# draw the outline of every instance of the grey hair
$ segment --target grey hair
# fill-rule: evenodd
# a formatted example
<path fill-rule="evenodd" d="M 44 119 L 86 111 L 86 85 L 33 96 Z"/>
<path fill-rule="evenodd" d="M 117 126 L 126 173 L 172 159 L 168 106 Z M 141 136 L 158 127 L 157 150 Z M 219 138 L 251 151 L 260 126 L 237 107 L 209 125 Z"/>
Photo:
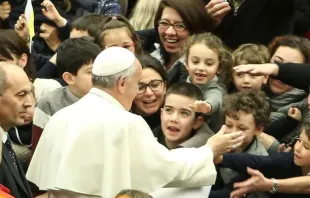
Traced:
<path fill-rule="evenodd" d="M 99 86 L 103 88 L 111 88 L 115 87 L 119 79 L 123 77 L 127 77 L 130 79 L 135 72 L 136 70 L 135 64 L 134 64 L 125 70 L 116 74 L 111 75 L 107 76 L 100 76 L 92 74 L 92 80 L 93 86 Z"/>
<path fill-rule="evenodd" d="M 5 71 L 1 66 L 0 68 L 0 96 L 2 96 L 5 90 L 7 85 L 6 86 L 7 82 L 6 82 L 7 80 L 7 76 Z"/>

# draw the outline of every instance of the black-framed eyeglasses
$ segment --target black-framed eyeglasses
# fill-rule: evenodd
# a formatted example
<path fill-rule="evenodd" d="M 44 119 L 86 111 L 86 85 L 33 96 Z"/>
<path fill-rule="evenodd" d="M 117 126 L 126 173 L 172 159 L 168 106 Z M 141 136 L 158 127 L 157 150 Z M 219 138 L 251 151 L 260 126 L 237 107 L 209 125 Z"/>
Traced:
<path fill-rule="evenodd" d="M 166 30 L 171 26 L 173 26 L 173 27 L 175 31 L 180 31 L 180 32 L 185 30 L 186 28 L 186 27 L 183 23 L 179 22 L 172 24 L 168 21 L 164 20 L 159 20 L 158 23 L 158 27 Z"/>
<path fill-rule="evenodd" d="M 138 94 L 142 94 L 145 93 L 145 92 L 148 86 L 153 92 L 159 91 L 162 88 L 163 82 L 162 80 L 151 80 L 153 81 L 149 81 L 151 82 L 147 84 L 143 83 L 138 83 L 139 91 L 138 89 Z"/>

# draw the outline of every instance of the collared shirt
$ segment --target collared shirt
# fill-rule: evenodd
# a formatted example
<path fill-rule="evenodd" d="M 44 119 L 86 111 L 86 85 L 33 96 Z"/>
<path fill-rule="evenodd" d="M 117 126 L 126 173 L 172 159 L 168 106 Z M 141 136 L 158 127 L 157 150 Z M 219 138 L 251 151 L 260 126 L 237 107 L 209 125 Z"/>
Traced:
<path fill-rule="evenodd" d="M 7 132 L 5 132 L 0 126 L 0 131 L 2 139 L 2 141 L 4 144 L 7 140 L 8 136 Z"/>

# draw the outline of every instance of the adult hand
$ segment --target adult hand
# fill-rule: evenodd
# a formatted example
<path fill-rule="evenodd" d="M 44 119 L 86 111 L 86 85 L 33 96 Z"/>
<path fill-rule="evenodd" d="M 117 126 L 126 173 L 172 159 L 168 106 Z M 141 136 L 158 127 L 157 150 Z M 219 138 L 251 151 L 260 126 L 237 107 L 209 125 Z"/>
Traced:
<path fill-rule="evenodd" d="M 210 138 L 208 140 L 206 145 L 210 147 L 212 150 L 214 154 L 214 158 L 216 158 L 219 156 L 232 151 L 239 147 L 242 143 L 244 139 L 244 135 L 243 137 L 241 130 L 240 132 L 234 132 L 227 134 L 224 132 L 228 130 L 226 130 L 226 126 L 224 125 L 223 125 L 219 132 L 218 132 Z"/>
<path fill-rule="evenodd" d="M 55 52 L 57 48 L 61 42 L 61 40 L 59 38 L 57 28 L 46 24 L 44 23 L 43 22 L 40 28 L 41 32 L 39 35 L 42 39 L 43 38 L 50 49 Z"/>
<path fill-rule="evenodd" d="M 63 27 L 67 24 L 65 24 L 66 20 L 60 15 L 53 3 L 49 0 L 45 0 L 41 3 L 41 7 L 42 6 L 46 7 L 42 9 L 42 13 L 50 20 L 54 22 L 59 27 Z"/>
<path fill-rule="evenodd" d="M 279 71 L 279 69 L 278 65 L 269 63 L 271 64 L 254 64 L 240 65 L 233 68 L 233 70 L 237 73 L 249 73 L 255 75 L 262 75 L 269 76 L 269 75 L 273 76 L 277 76 Z"/>
<path fill-rule="evenodd" d="M 272 187 L 273 185 L 273 181 L 270 179 L 265 178 L 263 174 L 260 171 L 249 168 L 247 168 L 247 173 L 252 177 L 243 182 L 239 182 L 234 184 L 234 186 L 235 190 L 233 190 L 230 196 L 230 198 L 236 198 L 243 197 L 247 194 L 251 192 L 265 192 L 269 191 Z"/>
<path fill-rule="evenodd" d="M 222 21 L 222 20 L 231 10 L 231 8 L 228 2 L 223 0 L 211 0 L 205 7 L 206 11 L 207 11 L 211 18 L 215 23 L 215 25 L 219 25 Z"/>
<path fill-rule="evenodd" d="M 15 30 L 21 38 L 27 42 L 29 42 L 29 31 L 27 22 L 26 18 L 24 14 L 22 14 L 17 21 L 15 25 Z"/>
<path fill-rule="evenodd" d="M 196 100 L 194 104 L 191 104 L 189 105 L 194 111 L 206 114 L 210 112 L 211 112 L 212 108 L 210 104 L 205 101 L 202 101 Z"/>
<path fill-rule="evenodd" d="M 8 18 L 11 11 L 11 6 L 9 2 L 7 1 L 5 1 L 1 3 L 0 6 L 0 19 L 2 20 L 6 20 Z"/>
<path fill-rule="evenodd" d="M 300 122 L 302 120 L 302 116 L 301 112 L 298 108 L 292 107 L 290 107 L 288 111 L 288 116 Z"/>

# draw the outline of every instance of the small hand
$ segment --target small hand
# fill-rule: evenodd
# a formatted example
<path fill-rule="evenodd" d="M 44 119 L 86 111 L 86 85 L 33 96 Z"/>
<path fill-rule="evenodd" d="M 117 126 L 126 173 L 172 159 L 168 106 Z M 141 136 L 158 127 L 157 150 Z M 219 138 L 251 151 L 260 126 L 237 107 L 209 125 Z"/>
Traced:
<path fill-rule="evenodd" d="M 288 116 L 289 116 L 294 119 L 300 122 L 301 120 L 302 122 L 302 116 L 301 112 L 298 108 L 292 107 L 290 107 L 288 111 Z"/>
<path fill-rule="evenodd" d="M 289 146 L 288 148 L 285 144 L 280 144 L 278 148 L 278 152 L 280 153 L 281 152 L 288 152 L 292 151 L 292 147 Z"/>
<path fill-rule="evenodd" d="M 65 20 L 59 13 L 53 3 L 49 0 L 45 0 L 41 3 L 41 7 L 42 6 L 46 7 L 42 9 L 42 13 L 50 20 L 54 22 L 58 27 L 62 27 L 65 26 Z"/>
<path fill-rule="evenodd" d="M 205 8 L 207 12 L 210 16 L 211 18 L 215 23 L 215 25 L 219 25 L 222 21 L 222 20 L 231 10 L 231 8 L 228 2 L 221 0 L 211 0 L 205 7 Z"/>
<path fill-rule="evenodd" d="M 17 21 L 15 25 L 15 30 L 22 39 L 28 42 L 29 40 L 29 31 L 27 22 L 26 18 L 24 14 L 22 14 Z"/>
<path fill-rule="evenodd" d="M 206 114 L 211 112 L 212 108 L 210 104 L 205 101 L 198 101 L 198 100 L 193 104 L 188 105 L 194 110 L 194 111 Z"/>

